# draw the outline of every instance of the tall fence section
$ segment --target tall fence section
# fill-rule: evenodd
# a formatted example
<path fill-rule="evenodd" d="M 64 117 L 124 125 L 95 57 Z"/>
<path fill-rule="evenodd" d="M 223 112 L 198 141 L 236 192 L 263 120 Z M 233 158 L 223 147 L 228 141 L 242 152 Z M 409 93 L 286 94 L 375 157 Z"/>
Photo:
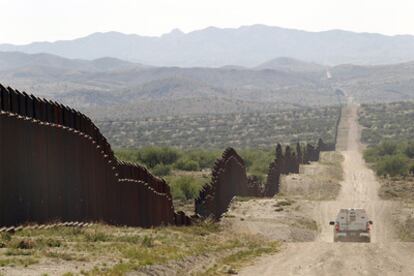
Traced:
<path fill-rule="evenodd" d="M 11 226 L 30 222 L 43 223 L 54 221 L 99 221 L 111 224 L 147 227 L 169 224 L 190 224 L 189 218 L 181 212 L 175 214 L 169 187 L 164 181 L 153 176 L 144 168 L 134 164 L 119 162 L 115 157 L 108 142 L 88 117 L 66 106 L 17 91 L 0 85 L 0 226 Z"/>

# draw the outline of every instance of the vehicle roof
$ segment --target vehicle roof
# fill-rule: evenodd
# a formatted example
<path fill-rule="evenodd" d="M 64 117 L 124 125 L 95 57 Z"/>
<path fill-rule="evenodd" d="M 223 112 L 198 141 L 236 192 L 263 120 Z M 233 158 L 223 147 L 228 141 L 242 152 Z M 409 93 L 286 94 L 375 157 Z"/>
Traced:
<path fill-rule="evenodd" d="M 361 208 L 347 208 L 343 209 L 340 209 L 340 212 L 355 211 L 359 211 L 366 212 L 365 209 Z"/>

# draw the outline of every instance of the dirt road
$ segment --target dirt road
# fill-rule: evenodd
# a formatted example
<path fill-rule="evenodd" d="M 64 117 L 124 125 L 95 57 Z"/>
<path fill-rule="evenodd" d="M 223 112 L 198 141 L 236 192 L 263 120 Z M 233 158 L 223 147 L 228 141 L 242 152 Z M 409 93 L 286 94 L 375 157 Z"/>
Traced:
<path fill-rule="evenodd" d="M 283 251 L 275 255 L 264 257 L 253 265 L 241 271 L 240 275 L 414 275 L 414 244 L 395 241 L 392 224 L 392 212 L 397 208 L 396 203 L 380 200 L 378 196 L 379 185 L 372 170 L 367 167 L 362 156 L 362 147 L 360 143 L 360 127 L 358 123 L 357 105 L 350 103 L 344 111 L 341 122 L 337 147 L 344 156 L 343 168 L 344 172 L 344 178 L 339 196 L 335 201 L 328 201 L 317 203 L 313 213 L 321 231 L 315 242 L 287 243 Z M 328 221 L 334 220 L 339 208 L 365 208 L 373 222 L 372 243 L 368 244 L 358 243 L 333 243 L 333 230 Z"/>

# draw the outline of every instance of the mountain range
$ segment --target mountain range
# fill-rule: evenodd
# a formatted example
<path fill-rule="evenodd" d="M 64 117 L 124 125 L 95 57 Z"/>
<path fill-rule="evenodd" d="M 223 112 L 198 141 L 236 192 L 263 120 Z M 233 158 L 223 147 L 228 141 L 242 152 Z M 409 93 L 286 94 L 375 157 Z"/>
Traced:
<path fill-rule="evenodd" d="M 253 25 L 236 28 L 219 28 L 211 27 L 201 30 L 186 33 L 176 30 L 158 37 L 150 37 L 116 32 L 96 33 L 78 39 L 52 42 L 37 42 L 25 45 L 0 44 L 0 51 L 15 51 L 27 53 L 46 53 L 68 58 L 92 60 L 109 57 L 155 66 L 204 67 L 221 67 L 227 65 L 253 67 L 275 58 L 286 57 L 324 65 L 354 64 L 361 65 L 372 65 L 398 63 L 414 60 L 414 36 L 406 35 L 390 36 L 368 33 L 357 33 L 339 30 L 312 32 L 259 25 Z"/>
<path fill-rule="evenodd" d="M 48 54 L 28 54 L 17 52 L 0 52 L 0 83 L 31 93 L 53 99 L 81 110 L 97 120 L 128 119 L 157 116 L 184 114 L 229 113 L 246 112 L 272 112 L 279 109 L 309 106 L 319 106 L 337 104 L 337 89 L 341 90 L 361 102 L 382 102 L 414 99 L 414 62 L 377 66 L 347 65 L 329 66 L 316 64 L 285 57 L 276 58 L 250 68 L 238 66 L 226 66 L 218 68 L 198 67 L 190 68 L 149 66 L 113 58 L 101 58 L 93 60 L 70 59 Z"/>
<path fill-rule="evenodd" d="M 153 67 L 112 58 L 102 58 L 95 60 L 68 59 L 48 54 L 28 54 L 17 52 L 0 52 L 0 82 L 5 85 L 9 85 L 20 90 L 53 99 L 81 110 L 96 118 L 120 116 L 126 118 L 178 114 L 245 112 L 272 110 L 297 106 L 328 104 L 335 103 L 336 99 L 330 88 L 324 84 L 325 67 L 288 58 L 275 59 L 254 68 L 248 68 L 237 66 L 228 66 L 220 68 L 205 68 Z"/>

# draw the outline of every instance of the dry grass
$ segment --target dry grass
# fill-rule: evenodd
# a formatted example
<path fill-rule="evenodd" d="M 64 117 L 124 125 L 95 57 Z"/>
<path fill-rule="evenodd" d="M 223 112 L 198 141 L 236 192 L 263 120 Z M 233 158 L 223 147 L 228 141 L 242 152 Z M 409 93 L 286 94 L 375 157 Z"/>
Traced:
<path fill-rule="evenodd" d="M 405 222 L 400 225 L 399 224 L 398 231 L 399 229 L 398 233 L 400 240 L 406 242 L 413 242 L 414 240 L 414 218 L 411 216 L 410 216 L 406 218 Z"/>
<path fill-rule="evenodd" d="M 172 262 L 178 263 L 183 262 L 188 258 L 195 258 L 211 254 L 223 256 L 215 267 L 205 267 L 209 274 L 222 273 L 218 271 L 225 265 L 238 266 L 246 259 L 265 253 L 278 251 L 279 243 L 266 243 L 262 238 L 245 235 L 234 235 L 217 224 L 209 222 L 203 222 L 190 227 L 164 227 L 149 229 L 118 227 L 113 227 L 105 225 L 95 225 L 89 228 L 68 228 L 60 227 L 45 230 L 25 230 L 12 235 L 2 234 L 0 241 L 1 246 L 0 253 L 0 272 L 6 275 L 11 273 L 30 275 L 30 271 L 37 274 L 56 272 L 57 267 L 61 268 L 58 274 L 73 273 L 73 275 L 122 275 L 130 271 L 135 271 L 153 266 L 167 265 Z M 237 261 L 230 256 L 234 254 L 242 255 Z M 199 273 L 207 273 L 205 270 Z"/>
<path fill-rule="evenodd" d="M 384 199 L 391 200 L 402 200 L 410 202 L 414 201 L 414 177 L 397 177 L 395 178 L 380 178 L 381 186 L 379 192 L 380 197 Z"/>
<path fill-rule="evenodd" d="M 396 233 L 401 241 L 406 242 L 414 242 L 414 200 L 404 201 L 399 202 L 398 207 L 393 213 L 392 221 L 395 226 Z"/>
<path fill-rule="evenodd" d="M 245 242 L 245 247 L 241 248 L 238 250 L 228 255 L 221 259 L 205 272 L 200 273 L 200 275 L 216 275 L 237 274 L 237 269 L 246 265 L 250 261 L 255 258 L 265 254 L 269 254 L 277 252 L 280 250 L 280 243 L 274 241 L 259 245 L 260 240 L 250 240 L 249 242 Z"/>

